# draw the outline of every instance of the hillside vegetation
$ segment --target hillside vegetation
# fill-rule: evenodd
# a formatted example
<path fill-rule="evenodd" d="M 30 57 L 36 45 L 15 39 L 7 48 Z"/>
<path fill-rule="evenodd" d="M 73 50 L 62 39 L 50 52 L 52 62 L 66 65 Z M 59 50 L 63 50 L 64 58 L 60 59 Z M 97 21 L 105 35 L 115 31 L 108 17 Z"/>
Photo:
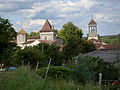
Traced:
<path fill-rule="evenodd" d="M 108 44 L 120 44 L 120 34 L 116 35 L 106 36 L 102 36 L 101 39 L 102 41 Z"/>

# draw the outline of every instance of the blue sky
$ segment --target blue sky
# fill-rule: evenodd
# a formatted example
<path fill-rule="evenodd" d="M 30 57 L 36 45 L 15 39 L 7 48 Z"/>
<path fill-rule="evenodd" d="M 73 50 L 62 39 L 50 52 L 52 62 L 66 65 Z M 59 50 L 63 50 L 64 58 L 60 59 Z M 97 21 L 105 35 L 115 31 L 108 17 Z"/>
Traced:
<path fill-rule="evenodd" d="M 70 21 L 72 22 L 79 27 L 83 29 L 84 37 L 88 32 L 88 24 L 92 17 L 92 15 L 97 23 L 98 29 L 98 34 L 103 35 L 108 35 L 119 34 L 120 32 L 120 0 L 0 0 L 0 16 L 4 18 L 8 18 L 10 20 L 14 27 L 16 31 L 18 31 L 22 28 L 27 32 L 29 33 L 34 31 L 37 32 L 41 29 L 46 19 L 50 19 L 48 20 L 53 24 L 56 29 L 60 30 L 62 27 L 62 25 Z"/>

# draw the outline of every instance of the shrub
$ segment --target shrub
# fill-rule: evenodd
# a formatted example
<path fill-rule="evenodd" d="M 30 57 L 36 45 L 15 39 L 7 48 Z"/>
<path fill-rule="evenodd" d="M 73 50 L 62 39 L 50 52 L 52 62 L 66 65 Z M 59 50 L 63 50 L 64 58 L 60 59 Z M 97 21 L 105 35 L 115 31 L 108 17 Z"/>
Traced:
<path fill-rule="evenodd" d="M 88 80 L 92 81 L 90 80 L 94 81 L 97 80 L 98 76 L 101 71 L 102 73 L 105 67 L 105 63 L 104 65 L 103 59 L 102 61 L 101 59 L 88 56 L 81 54 L 80 53 L 77 57 L 73 58 L 75 62 L 76 60 L 77 63 L 75 65 L 76 69 L 83 72 L 87 75 Z"/>
<path fill-rule="evenodd" d="M 69 81 L 71 80 L 75 82 L 84 84 L 86 80 L 85 81 L 85 77 L 82 73 L 70 70 L 62 66 L 51 66 L 48 73 L 48 78 L 56 80 L 62 80 L 60 79 L 64 80 Z M 43 79 L 45 76 L 45 74 L 47 69 L 48 68 L 45 67 L 41 68 L 38 70 L 37 71 L 37 72 Z"/>
<path fill-rule="evenodd" d="M 99 73 L 102 73 L 102 79 L 105 80 L 117 80 L 119 76 L 119 69 L 115 67 L 116 66 L 109 64 L 111 63 L 104 62 L 102 59 L 89 56 L 83 55 L 84 54 L 80 54 L 76 57 L 72 59 L 77 62 L 75 65 L 76 69 L 83 72 L 87 74 L 88 80 L 93 81 L 98 81 L 99 79 Z"/>

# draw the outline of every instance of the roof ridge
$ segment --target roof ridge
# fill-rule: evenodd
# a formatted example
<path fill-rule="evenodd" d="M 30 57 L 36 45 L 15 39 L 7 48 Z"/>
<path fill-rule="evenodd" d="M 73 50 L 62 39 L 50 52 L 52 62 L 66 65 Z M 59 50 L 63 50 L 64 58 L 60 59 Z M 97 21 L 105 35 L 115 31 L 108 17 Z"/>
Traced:
<path fill-rule="evenodd" d="M 93 18 L 92 19 L 89 23 L 88 25 L 97 25 L 97 24 Z"/>
<path fill-rule="evenodd" d="M 52 26 L 49 21 L 50 20 L 46 19 L 45 24 L 44 23 L 42 30 L 41 28 L 40 32 L 53 32 L 53 30 Z"/>

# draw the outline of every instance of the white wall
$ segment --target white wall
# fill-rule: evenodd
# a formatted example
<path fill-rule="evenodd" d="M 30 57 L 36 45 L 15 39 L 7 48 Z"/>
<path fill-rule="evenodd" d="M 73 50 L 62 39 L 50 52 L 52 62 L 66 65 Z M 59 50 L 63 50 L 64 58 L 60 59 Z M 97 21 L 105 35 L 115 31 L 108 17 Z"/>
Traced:
<path fill-rule="evenodd" d="M 20 44 L 26 42 L 26 34 L 18 34 L 17 37 L 17 44 Z"/>
<path fill-rule="evenodd" d="M 40 40 L 52 40 L 50 41 L 56 40 L 56 37 L 54 32 L 40 32 L 40 38 L 41 36 Z"/>

